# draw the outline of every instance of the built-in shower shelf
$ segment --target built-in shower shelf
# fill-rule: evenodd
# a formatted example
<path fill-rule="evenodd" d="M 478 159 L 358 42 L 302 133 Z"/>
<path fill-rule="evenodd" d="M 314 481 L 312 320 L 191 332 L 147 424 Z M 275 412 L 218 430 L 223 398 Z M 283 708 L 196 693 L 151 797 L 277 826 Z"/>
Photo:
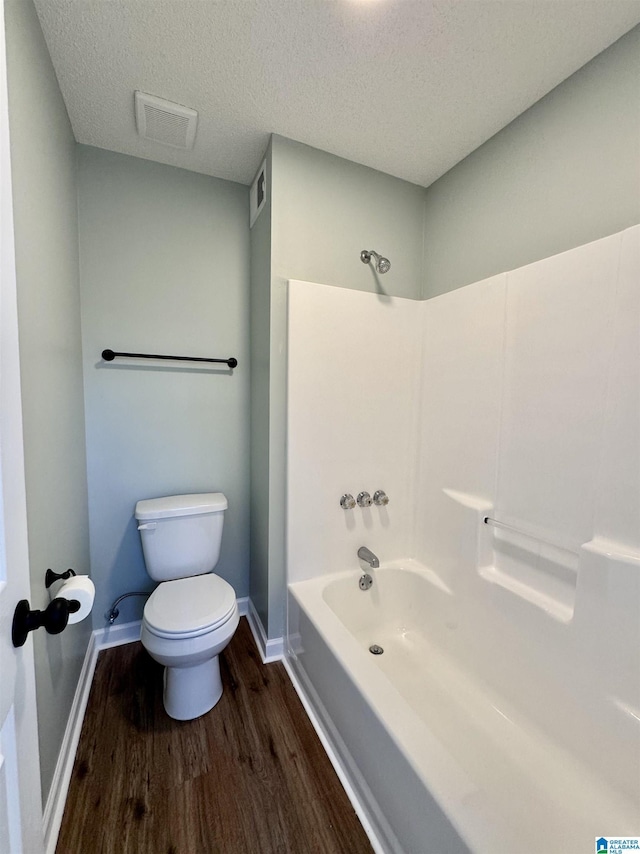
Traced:
<path fill-rule="evenodd" d="M 482 519 L 482 536 L 487 548 L 483 550 L 485 555 L 491 554 L 490 559 L 482 562 L 479 571 L 482 577 L 537 607 L 553 618 L 564 623 L 570 622 L 573 616 L 576 595 L 580 547 L 548 533 L 535 532 L 528 525 L 497 520 L 486 514 Z"/>
<path fill-rule="evenodd" d="M 568 605 L 549 595 L 522 582 L 494 566 L 480 567 L 479 575 L 489 582 L 498 585 L 512 594 L 539 608 L 555 620 L 566 624 L 570 623 L 573 617 L 573 605 Z"/>

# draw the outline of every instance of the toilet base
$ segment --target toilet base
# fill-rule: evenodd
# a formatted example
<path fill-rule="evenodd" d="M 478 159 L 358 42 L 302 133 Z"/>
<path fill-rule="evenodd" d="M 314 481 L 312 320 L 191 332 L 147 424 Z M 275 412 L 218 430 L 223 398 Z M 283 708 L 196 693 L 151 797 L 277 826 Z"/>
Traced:
<path fill-rule="evenodd" d="M 219 701 L 223 692 L 223 687 L 220 674 L 219 655 L 191 667 L 165 667 L 163 701 L 165 710 L 170 717 L 177 720 L 190 720 L 198 717 L 210 711 Z"/>

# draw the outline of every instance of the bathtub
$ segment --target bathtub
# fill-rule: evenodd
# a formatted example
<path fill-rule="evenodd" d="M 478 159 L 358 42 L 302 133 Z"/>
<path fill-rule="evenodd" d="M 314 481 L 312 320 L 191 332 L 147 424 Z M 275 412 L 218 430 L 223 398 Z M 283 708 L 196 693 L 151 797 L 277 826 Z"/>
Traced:
<path fill-rule="evenodd" d="M 359 572 L 354 570 L 288 585 L 288 666 L 337 756 L 382 851 L 433 854 L 470 851 L 485 854 L 592 853 L 596 836 L 640 833 L 639 802 L 601 773 L 563 735 L 567 720 L 576 731 L 576 745 L 593 736 L 587 720 L 561 698 L 552 715 L 543 698 L 550 688 L 532 667 L 524 670 L 517 659 L 523 652 L 491 647 L 491 630 L 468 625 L 464 606 L 457 602 L 435 572 L 411 561 L 370 571 L 375 583 L 367 592 L 358 589 Z M 368 650 L 375 643 L 385 652 L 376 656 Z"/>

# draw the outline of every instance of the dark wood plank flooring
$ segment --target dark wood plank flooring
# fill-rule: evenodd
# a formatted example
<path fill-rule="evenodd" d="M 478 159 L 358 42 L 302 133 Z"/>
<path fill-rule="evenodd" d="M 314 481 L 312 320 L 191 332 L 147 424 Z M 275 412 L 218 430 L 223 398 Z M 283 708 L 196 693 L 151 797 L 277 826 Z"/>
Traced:
<path fill-rule="evenodd" d="M 98 660 L 55 854 L 246 854 L 303 854 L 371 854 L 371 846 L 280 662 L 263 666 L 245 618 L 221 658 L 224 696 L 210 713 L 190 722 L 172 721 L 162 707 L 162 669 L 138 643 L 102 651 Z"/>

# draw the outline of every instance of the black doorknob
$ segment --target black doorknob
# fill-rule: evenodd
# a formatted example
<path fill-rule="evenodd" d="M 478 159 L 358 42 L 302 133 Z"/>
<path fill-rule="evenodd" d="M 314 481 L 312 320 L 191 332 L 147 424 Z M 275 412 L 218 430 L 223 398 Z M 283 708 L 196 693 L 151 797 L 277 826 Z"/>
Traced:
<path fill-rule="evenodd" d="M 15 609 L 12 626 L 12 640 L 14 647 L 21 647 L 26 641 L 29 632 L 43 626 L 48 633 L 55 634 L 62 632 L 68 624 L 69 614 L 77 612 L 81 604 L 76 600 L 68 600 L 60 597 L 52 600 L 44 611 L 30 609 L 29 601 L 25 599 L 19 601 Z"/>

